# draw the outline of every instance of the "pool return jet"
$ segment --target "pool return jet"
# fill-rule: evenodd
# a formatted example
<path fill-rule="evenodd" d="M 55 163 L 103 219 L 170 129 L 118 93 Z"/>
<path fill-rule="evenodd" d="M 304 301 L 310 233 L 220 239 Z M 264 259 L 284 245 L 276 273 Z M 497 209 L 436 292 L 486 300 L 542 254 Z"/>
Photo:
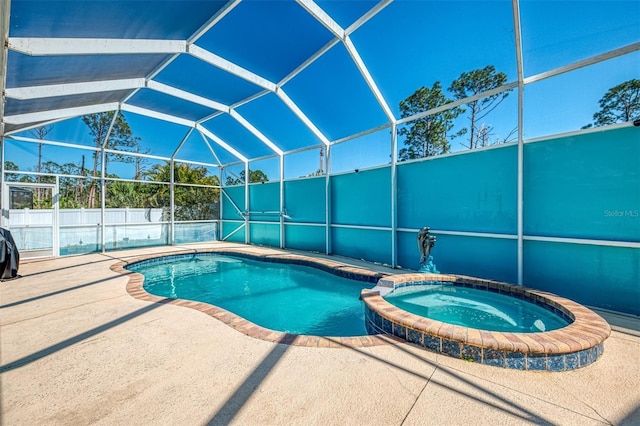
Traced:
<path fill-rule="evenodd" d="M 438 274 L 439 272 L 436 268 L 436 266 L 433 262 L 433 257 L 430 253 L 436 241 L 436 237 L 429 234 L 430 230 L 430 227 L 422 227 L 417 236 L 418 247 L 421 256 L 420 259 L 420 267 L 417 272 L 424 273 L 431 273 Z"/>

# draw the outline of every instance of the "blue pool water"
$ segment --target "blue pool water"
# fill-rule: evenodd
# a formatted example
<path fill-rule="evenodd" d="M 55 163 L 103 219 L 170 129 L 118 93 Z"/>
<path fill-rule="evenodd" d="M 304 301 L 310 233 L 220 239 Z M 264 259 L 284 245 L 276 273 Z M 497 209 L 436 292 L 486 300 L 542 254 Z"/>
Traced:
<path fill-rule="evenodd" d="M 385 297 L 388 302 L 401 309 L 424 317 L 452 324 L 483 330 L 506 332 L 536 332 L 549 331 L 567 326 L 568 322 L 559 316 L 544 308 L 527 301 L 492 292 L 469 288 L 450 285 L 426 285 L 405 287 L 397 289 Z"/>
<path fill-rule="evenodd" d="M 202 254 L 132 265 L 128 269 L 145 275 L 144 290 L 157 296 L 184 299 L 204 302 L 223 308 L 265 328 L 289 333 L 322 336 L 353 336 L 366 335 L 363 304 L 359 299 L 360 292 L 368 284 L 339 277 L 314 268 L 288 264 L 271 263 L 220 255 Z"/>

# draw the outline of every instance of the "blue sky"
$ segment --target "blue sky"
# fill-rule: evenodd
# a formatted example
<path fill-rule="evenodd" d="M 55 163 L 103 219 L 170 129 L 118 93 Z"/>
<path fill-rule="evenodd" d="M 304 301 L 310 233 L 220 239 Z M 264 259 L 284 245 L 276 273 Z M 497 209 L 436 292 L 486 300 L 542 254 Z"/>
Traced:
<path fill-rule="evenodd" d="M 517 80 L 511 0 L 498 1 L 396 1 L 351 35 L 355 46 L 395 116 L 400 118 L 398 103 L 422 86 L 430 87 L 438 80 L 445 89 L 462 72 L 493 65 L 511 81 Z M 543 1 L 522 0 L 521 5 L 522 38 L 525 78 L 623 46 L 640 41 L 640 1 Z M 296 4 L 281 2 L 251 2 L 239 6 L 197 44 L 275 82 L 279 81 L 331 38 L 329 33 Z M 385 124 L 386 118 L 343 45 L 339 44 L 282 87 L 330 141 L 340 139 Z M 576 130 L 590 122 L 598 101 L 610 87 L 640 75 L 640 53 L 634 53 L 529 85 L 525 89 L 525 137 L 529 138 Z M 260 91 L 249 83 L 222 73 L 216 67 L 201 64 L 188 74 L 183 69 L 196 60 L 185 55 L 155 79 L 229 104 Z M 285 150 L 319 144 L 318 140 L 272 93 L 236 109 L 251 123 Z M 355 140 L 334 146 L 332 154 L 333 172 L 384 164 L 389 161 L 390 139 L 389 128 Z M 126 112 L 127 118 L 142 147 L 155 155 L 170 156 L 189 129 Z M 238 150 L 252 157 L 266 155 L 271 151 L 226 114 L 211 120 L 204 125 L 222 138 L 236 144 Z M 487 120 L 498 137 L 508 134 L 517 124 L 517 94 L 515 90 Z M 347 27 L 376 2 L 319 2 L 341 26 Z M 47 138 L 54 141 L 91 144 L 87 129 L 78 118 L 57 124 Z M 318 149 L 285 158 L 285 178 L 307 175 L 318 168 Z M 37 145 L 7 141 L 6 158 L 32 171 L 37 159 Z M 179 153 L 178 158 L 215 163 L 199 134 L 195 131 Z M 45 160 L 79 163 L 79 154 L 67 149 L 44 146 Z M 165 105 L 167 96 L 146 89 L 131 101 L 135 104 Z M 250 166 L 265 171 L 271 179 L 277 179 L 278 160 L 268 160 Z M 206 113 L 203 107 L 184 104 L 184 117 Z M 114 166 L 113 171 L 126 179 L 132 177 L 133 168 Z M 230 154 L 215 148 L 223 163 L 234 160 Z M 292 19 L 293 24 L 282 26 L 282 15 Z M 456 122 L 457 128 L 465 125 L 464 116 Z M 453 150 L 463 149 L 454 141 Z M 85 153 L 88 164 L 91 152 Z"/>

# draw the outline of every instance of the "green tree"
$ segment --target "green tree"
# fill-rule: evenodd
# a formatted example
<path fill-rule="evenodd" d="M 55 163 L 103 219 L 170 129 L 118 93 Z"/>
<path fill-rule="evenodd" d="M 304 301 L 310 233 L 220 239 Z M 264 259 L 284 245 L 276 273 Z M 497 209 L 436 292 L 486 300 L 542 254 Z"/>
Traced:
<path fill-rule="evenodd" d="M 640 118 L 640 79 L 633 79 L 622 83 L 609 89 L 599 101 L 600 111 L 596 112 L 593 117 L 595 126 L 603 126 L 621 122 L 626 122 L 635 120 Z"/>
<path fill-rule="evenodd" d="M 124 151 L 132 151 L 139 145 L 139 138 L 133 136 L 131 129 L 124 116 L 119 111 L 110 133 L 109 131 L 114 115 L 113 111 L 105 112 L 87 115 L 82 117 L 83 122 L 88 126 L 96 148 L 101 148 L 106 139 L 105 149 Z M 91 176 L 94 178 L 100 176 L 99 169 L 101 166 L 101 152 L 96 150 L 93 154 L 93 164 L 91 172 Z M 97 181 L 93 178 L 89 188 L 88 199 L 88 207 L 93 208 L 96 204 Z M 115 154 L 111 153 L 106 156 L 105 166 L 105 170 L 107 170 L 108 161 L 133 161 L 121 154 Z"/>
<path fill-rule="evenodd" d="M 61 165 L 52 161 L 47 161 L 42 164 L 43 173 L 55 174 L 60 175 L 59 182 L 59 204 L 60 208 L 74 208 L 87 207 L 83 204 L 84 196 L 87 190 L 85 179 L 77 177 L 81 174 L 81 167 L 73 163 L 66 163 Z M 55 183 L 55 178 L 52 176 L 43 176 L 43 182 L 51 183 Z"/>
<path fill-rule="evenodd" d="M 463 111 L 459 108 L 454 108 L 442 112 L 426 116 L 413 121 L 409 126 L 398 129 L 398 135 L 406 136 L 403 144 L 407 147 L 399 150 L 399 160 L 401 161 L 448 153 L 450 149 L 448 133 L 453 127 L 453 120 Z M 441 82 L 435 82 L 431 88 L 422 87 L 404 100 L 399 103 L 402 118 L 410 117 L 419 113 L 442 106 L 450 102 L 442 92 Z"/>
<path fill-rule="evenodd" d="M 54 126 L 52 125 L 48 125 L 42 126 L 29 130 L 31 134 L 41 141 L 50 133 Z M 41 177 L 40 173 L 42 172 L 42 159 L 43 143 L 41 142 L 38 145 L 38 157 L 36 171 L 38 174 L 36 177 L 36 182 L 39 183 L 41 182 Z M 38 202 L 39 202 L 45 193 L 40 187 L 36 191 L 36 198 Z"/>
<path fill-rule="evenodd" d="M 134 156 L 132 160 L 134 164 L 135 168 L 135 172 L 134 179 L 137 180 L 141 179 L 147 170 L 147 166 L 149 159 L 144 157 Z M 141 150 L 139 143 L 132 152 L 139 154 L 151 154 L 151 150 L 147 149 Z"/>
<path fill-rule="evenodd" d="M 5 171 L 19 171 L 19 169 L 18 165 L 11 161 L 5 161 L 4 166 Z M 15 182 L 20 181 L 20 179 L 18 174 L 10 173 L 6 173 L 5 176 L 5 181 L 10 182 Z"/>
<path fill-rule="evenodd" d="M 176 221 L 201 220 L 219 219 L 220 184 L 218 176 L 208 176 L 208 170 L 204 167 L 182 163 L 174 165 L 174 179 L 176 183 L 174 187 L 174 200 L 175 204 L 174 217 Z M 156 185 L 140 184 L 142 190 L 147 189 L 145 207 L 154 208 L 163 208 L 163 220 L 170 220 L 170 189 L 168 185 L 161 185 L 158 189 Z M 145 175 L 155 182 L 170 182 L 170 162 L 162 165 L 155 164 Z M 205 186 L 189 186 L 189 184 L 196 185 L 207 185 Z M 139 193 L 146 193 L 144 190 Z"/>
<path fill-rule="evenodd" d="M 146 185 L 136 182 L 112 181 L 107 183 L 105 206 L 107 208 L 113 208 L 132 207 L 130 208 L 144 207 L 145 194 L 144 187 Z"/>
<path fill-rule="evenodd" d="M 269 181 L 268 177 L 263 171 L 259 170 L 249 170 L 249 183 L 263 183 Z M 245 183 L 245 170 L 241 170 L 238 177 L 227 176 L 226 181 L 226 186 L 239 185 Z"/>
<path fill-rule="evenodd" d="M 456 100 L 464 99 L 499 87 L 505 84 L 507 80 L 506 74 L 501 72 L 497 72 L 494 66 L 489 65 L 483 68 L 462 73 L 458 78 L 454 80 L 448 89 L 453 95 Z M 481 122 L 490 113 L 508 96 L 509 92 L 506 91 L 501 93 L 481 98 L 467 104 L 469 124 L 469 144 L 468 148 L 471 149 L 487 145 L 491 127 Z"/>

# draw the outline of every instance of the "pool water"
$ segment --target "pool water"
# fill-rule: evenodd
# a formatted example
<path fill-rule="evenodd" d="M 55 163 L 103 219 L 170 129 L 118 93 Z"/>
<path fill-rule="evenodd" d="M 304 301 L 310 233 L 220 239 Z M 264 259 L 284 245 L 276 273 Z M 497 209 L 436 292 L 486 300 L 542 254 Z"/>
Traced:
<path fill-rule="evenodd" d="M 144 288 L 147 292 L 158 296 L 199 301 L 220 307 L 263 327 L 273 330 L 297 334 L 324 336 L 358 336 L 368 334 L 365 327 L 363 303 L 359 300 L 360 292 L 367 284 L 358 281 L 342 278 L 314 268 L 296 265 L 264 262 L 230 256 L 204 254 L 181 257 L 129 266 L 128 269 L 145 275 Z"/>
<path fill-rule="evenodd" d="M 483 330 L 507 332 L 540 332 L 553 330 L 567 326 L 568 322 L 556 314 L 533 303 L 505 295 L 471 288 L 448 285 L 426 285 L 399 288 L 384 297 L 389 303 L 401 309 L 417 315 L 452 324 Z"/>

